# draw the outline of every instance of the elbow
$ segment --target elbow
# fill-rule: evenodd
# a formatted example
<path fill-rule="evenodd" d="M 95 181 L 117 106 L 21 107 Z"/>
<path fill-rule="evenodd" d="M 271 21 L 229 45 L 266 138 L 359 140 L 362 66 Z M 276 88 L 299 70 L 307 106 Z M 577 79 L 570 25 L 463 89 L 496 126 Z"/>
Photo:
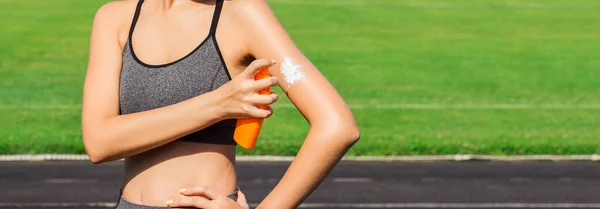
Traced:
<path fill-rule="evenodd" d="M 329 122 L 329 127 L 327 128 L 329 135 L 334 137 L 327 137 L 333 139 L 335 139 L 338 144 L 340 144 L 346 148 L 350 148 L 356 144 L 360 138 L 360 131 L 356 123 L 352 121 L 338 121 L 334 122 Z"/>
<path fill-rule="evenodd" d="M 82 137 L 84 148 L 89 160 L 93 164 L 100 164 L 112 161 L 119 155 L 115 152 L 119 149 L 112 146 L 115 141 L 119 141 L 116 135 L 111 127 L 107 126 L 105 121 L 92 120 L 82 121 Z"/>
<path fill-rule="evenodd" d="M 97 137 L 85 136 L 84 134 L 83 140 L 85 151 L 89 159 L 92 164 L 100 164 L 111 161 L 110 160 L 110 155 L 109 155 L 105 145 L 101 143 L 102 139 Z"/>
<path fill-rule="evenodd" d="M 87 155 L 89 159 L 92 164 L 101 164 L 107 162 L 108 162 L 108 155 L 104 154 L 105 152 L 106 151 L 102 150 L 100 146 L 96 146 L 94 143 L 88 142 L 86 143 L 85 144 L 85 150 Z"/>
<path fill-rule="evenodd" d="M 92 153 L 93 152 L 88 152 L 88 156 L 91 163 L 94 164 L 101 164 L 107 162 L 109 162 L 108 158 L 100 154 Z"/>
<path fill-rule="evenodd" d="M 106 160 L 100 156 L 94 155 L 90 155 L 88 154 L 90 161 L 93 164 L 101 164 L 107 162 L 107 160 Z"/>
<path fill-rule="evenodd" d="M 346 143 L 348 147 L 350 147 L 357 143 L 360 138 L 360 131 L 357 125 L 355 124 L 353 124 L 348 127 L 344 128 L 344 140 Z"/>

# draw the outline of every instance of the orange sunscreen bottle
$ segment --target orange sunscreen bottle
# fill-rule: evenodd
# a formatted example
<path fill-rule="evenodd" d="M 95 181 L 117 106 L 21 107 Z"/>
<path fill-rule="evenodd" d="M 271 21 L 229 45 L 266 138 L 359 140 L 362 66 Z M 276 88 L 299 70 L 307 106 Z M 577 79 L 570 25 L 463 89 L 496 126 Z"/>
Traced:
<path fill-rule="evenodd" d="M 255 145 L 263 123 L 264 119 L 254 118 L 241 118 L 237 120 L 236 128 L 234 132 L 234 140 L 242 147 L 246 149 L 253 149 Z M 259 70 L 255 75 L 254 79 L 257 80 L 270 77 L 269 70 L 270 68 L 266 67 Z M 261 95 L 267 95 L 272 93 L 269 87 L 268 87 L 257 92 Z M 262 105 L 258 107 L 261 109 L 268 109 L 268 106 Z"/>

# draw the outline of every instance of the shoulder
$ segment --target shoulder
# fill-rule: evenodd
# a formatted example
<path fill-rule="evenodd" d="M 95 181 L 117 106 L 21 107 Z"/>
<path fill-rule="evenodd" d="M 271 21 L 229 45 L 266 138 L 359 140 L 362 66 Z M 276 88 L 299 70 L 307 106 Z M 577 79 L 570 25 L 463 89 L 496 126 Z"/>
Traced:
<path fill-rule="evenodd" d="M 103 4 L 96 12 L 96 16 L 94 16 L 98 19 L 115 19 L 119 17 L 125 16 L 128 13 L 133 14 L 137 5 L 138 0 L 121 0 L 117 1 L 113 1 Z"/>
<path fill-rule="evenodd" d="M 123 46 L 125 41 L 126 41 L 128 32 L 134 15 L 138 0 L 121 0 L 117 1 L 112 1 L 104 4 L 98 8 L 93 19 L 92 28 L 92 36 L 101 36 L 116 37 L 120 45 Z"/>
<path fill-rule="evenodd" d="M 238 19 L 242 21 L 251 21 L 265 18 L 269 19 L 273 19 L 275 15 L 273 15 L 270 7 L 266 0 L 226 0 L 226 7 L 232 12 L 228 13 L 234 15 Z"/>
<path fill-rule="evenodd" d="M 250 36 L 255 35 L 265 35 L 260 32 L 256 34 L 257 31 L 267 31 L 274 32 L 283 29 L 282 25 L 266 0 L 226 0 L 227 5 L 226 6 L 228 10 L 227 14 L 239 28 L 244 30 L 244 33 Z"/>
<path fill-rule="evenodd" d="M 138 0 L 120 0 L 118 1 L 113 1 L 103 4 L 96 12 L 94 18 L 94 25 L 105 27 L 110 26 L 118 26 L 127 20 L 131 20 L 137 4 Z"/>
<path fill-rule="evenodd" d="M 255 7 L 268 6 L 268 4 L 266 0 L 225 0 L 225 2 L 237 8 L 250 8 Z"/>

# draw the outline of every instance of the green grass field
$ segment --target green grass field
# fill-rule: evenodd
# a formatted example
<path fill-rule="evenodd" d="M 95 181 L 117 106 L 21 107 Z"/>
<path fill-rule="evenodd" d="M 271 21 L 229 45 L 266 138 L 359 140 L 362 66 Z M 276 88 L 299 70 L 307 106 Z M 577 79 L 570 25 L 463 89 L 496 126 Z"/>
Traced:
<path fill-rule="evenodd" d="M 595 0 L 329 0 L 270 0 L 273 9 L 299 46 L 330 80 L 352 106 L 362 132 L 362 140 L 350 150 L 349 155 L 409 155 L 468 154 L 517 155 L 530 154 L 600 154 L 600 33 L 599 2 Z M 107 0 L 16 1 L 0 0 L 0 150 L 0 154 L 29 153 L 83 153 L 80 130 L 80 114 L 81 92 L 87 61 L 89 32 L 94 11 Z M 242 155 L 294 155 L 310 126 L 294 108 L 278 107 L 273 118 L 267 119 L 257 148 L 251 151 L 239 150 Z M 282 99 L 279 104 L 290 104 L 288 100 Z"/>

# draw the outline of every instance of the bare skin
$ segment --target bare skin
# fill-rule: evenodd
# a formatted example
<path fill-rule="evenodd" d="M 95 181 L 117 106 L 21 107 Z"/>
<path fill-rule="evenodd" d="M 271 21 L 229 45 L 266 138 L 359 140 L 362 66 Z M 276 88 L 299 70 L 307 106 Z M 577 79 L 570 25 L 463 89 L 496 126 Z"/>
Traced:
<path fill-rule="evenodd" d="M 229 0 L 225 2 L 216 35 L 223 57 L 233 79 L 216 90 L 177 104 L 143 112 L 125 115 L 118 115 L 118 92 L 122 50 L 126 42 L 137 0 L 126 0 L 108 3 L 98 10 L 93 25 L 90 46 L 90 58 L 84 88 L 82 116 L 82 128 L 85 148 L 93 163 L 101 163 L 125 158 L 125 177 L 123 198 L 134 203 L 153 206 L 165 206 L 165 201 L 170 200 L 170 207 L 227 208 L 248 208 L 243 197 L 236 203 L 223 197 L 236 189 L 235 146 L 206 144 L 174 141 L 179 137 L 204 128 L 224 119 L 246 117 L 269 118 L 273 111 L 257 109 L 255 105 L 269 105 L 274 103 L 278 96 L 274 94 L 263 96 L 256 94 L 257 90 L 270 86 L 279 86 L 311 125 L 307 136 L 295 160 L 274 190 L 256 208 L 295 208 L 318 186 L 344 154 L 359 139 L 359 132 L 354 118 L 347 105 L 328 81 L 297 47 L 272 12 L 265 0 Z M 174 61 L 186 55 L 207 37 L 213 13 L 214 0 L 147 0 L 144 4 L 133 37 L 133 45 L 137 55 L 143 62 L 150 64 L 162 64 Z M 286 85 L 278 65 L 287 57 L 293 58 L 301 67 L 305 79 L 290 86 Z M 253 73 L 262 66 L 270 66 L 271 79 L 253 81 Z M 184 187 L 187 192 L 179 193 Z"/>

